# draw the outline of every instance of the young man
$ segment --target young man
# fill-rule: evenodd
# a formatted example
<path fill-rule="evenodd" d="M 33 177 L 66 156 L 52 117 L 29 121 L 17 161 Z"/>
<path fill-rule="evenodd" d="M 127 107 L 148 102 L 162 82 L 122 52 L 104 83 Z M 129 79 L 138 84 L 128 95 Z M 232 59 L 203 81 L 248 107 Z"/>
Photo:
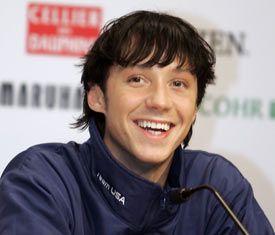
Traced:
<path fill-rule="evenodd" d="M 192 195 L 187 201 L 179 205 L 170 200 L 169 192 L 176 188 L 187 188 L 207 184 L 217 189 L 229 204 L 236 215 L 251 234 L 273 234 L 273 229 L 254 198 L 251 186 L 233 165 L 221 156 L 200 151 L 185 150 L 192 135 L 192 126 L 195 120 L 197 111 L 204 95 L 207 84 L 213 83 L 215 57 L 212 50 L 191 25 L 179 18 L 161 13 L 138 11 L 122 17 L 106 25 L 98 39 L 85 57 L 82 78 L 85 93 L 83 105 L 85 111 L 74 126 L 83 128 L 89 127 L 91 138 L 83 144 L 71 142 L 67 144 L 44 144 L 35 146 L 18 155 L 5 169 L 0 182 L 0 235 L 7 235 L 55 235 L 160 234 L 195 234 L 239 234 L 239 229 L 212 194 L 207 191 L 202 191 Z"/>

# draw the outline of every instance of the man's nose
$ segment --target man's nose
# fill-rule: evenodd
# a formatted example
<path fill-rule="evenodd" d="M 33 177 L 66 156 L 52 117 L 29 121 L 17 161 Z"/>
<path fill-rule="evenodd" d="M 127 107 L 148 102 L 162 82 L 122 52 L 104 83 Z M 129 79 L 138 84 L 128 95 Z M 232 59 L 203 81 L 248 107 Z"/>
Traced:
<path fill-rule="evenodd" d="M 169 92 L 169 87 L 168 87 L 163 84 L 156 84 L 152 89 L 149 95 L 146 100 L 146 104 L 148 108 L 157 110 L 162 111 L 168 110 L 171 108 L 172 102 Z"/>

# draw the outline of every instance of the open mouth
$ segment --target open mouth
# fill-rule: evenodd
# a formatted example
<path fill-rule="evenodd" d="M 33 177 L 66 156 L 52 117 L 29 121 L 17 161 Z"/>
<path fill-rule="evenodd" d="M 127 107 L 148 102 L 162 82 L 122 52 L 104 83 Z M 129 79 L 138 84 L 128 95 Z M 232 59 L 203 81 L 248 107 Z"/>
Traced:
<path fill-rule="evenodd" d="M 137 122 L 136 120 L 136 124 L 145 131 L 151 134 L 156 136 L 160 136 L 168 132 L 174 125 L 172 123 L 166 122 L 157 122 L 145 120 L 138 120 Z"/>

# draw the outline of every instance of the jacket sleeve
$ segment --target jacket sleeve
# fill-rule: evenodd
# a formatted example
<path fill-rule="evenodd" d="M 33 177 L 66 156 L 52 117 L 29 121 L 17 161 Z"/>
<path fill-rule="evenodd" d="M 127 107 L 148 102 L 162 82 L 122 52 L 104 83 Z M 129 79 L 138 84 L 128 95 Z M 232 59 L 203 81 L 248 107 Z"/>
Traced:
<path fill-rule="evenodd" d="M 46 167 L 40 167 L 43 163 L 36 164 L 36 166 L 27 159 L 23 163 L 17 164 L 12 163 L 8 170 L 5 171 L 0 180 L 0 235 L 61 235 L 70 235 L 70 217 L 61 196 L 59 197 L 57 193 L 59 189 L 53 179 L 49 176 L 50 172 Z"/>
<path fill-rule="evenodd" d="M 264 213 L 255 199 L 251 185 L 243 178 L 239 183 L 235 185 L 231 191 L 226 195 L 224 195 L 225 200 L 233 211 L 237 217 L 247 230 L 250 235 L 275 235 L 272 227 Z M 233 221 L 218 202 L 213 203 L 213 208 L 207 228 L 206 234 L 226 234 L 231 235 L 242 234 L 239 228 L 235 225 Z"/>

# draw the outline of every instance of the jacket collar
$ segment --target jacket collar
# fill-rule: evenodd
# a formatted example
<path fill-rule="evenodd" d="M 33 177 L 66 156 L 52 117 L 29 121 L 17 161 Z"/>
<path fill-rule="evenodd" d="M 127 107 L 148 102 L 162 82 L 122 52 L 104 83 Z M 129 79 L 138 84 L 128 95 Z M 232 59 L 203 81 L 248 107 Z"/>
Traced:
<path fill-rule="evenodd" d="M 116 213 L 126 221 L 138 229 L 153 224 L 163 223 L 165 220 L 169 220 L 174 217 L 178 209 L 178 205 L 175 205 L 170 202 L 167 196 L 167 191 L 169 191 L 171 187 L 180 187 L 180 185 L 184 185 L 182 154 L 180 148 L 176 150 L 168 177 L 166 188 L 163 189 L 157 184 L 151 182 L 133 173 L 116 161 L 104 143 L 94 121 L 91 121 L 89 129 L 91 138 L 87 142 L 89 146 L 91 155 L 89 157 L 92 178 L 96 183 L 98 189 L 109 204 L 112 209 Z"/>

